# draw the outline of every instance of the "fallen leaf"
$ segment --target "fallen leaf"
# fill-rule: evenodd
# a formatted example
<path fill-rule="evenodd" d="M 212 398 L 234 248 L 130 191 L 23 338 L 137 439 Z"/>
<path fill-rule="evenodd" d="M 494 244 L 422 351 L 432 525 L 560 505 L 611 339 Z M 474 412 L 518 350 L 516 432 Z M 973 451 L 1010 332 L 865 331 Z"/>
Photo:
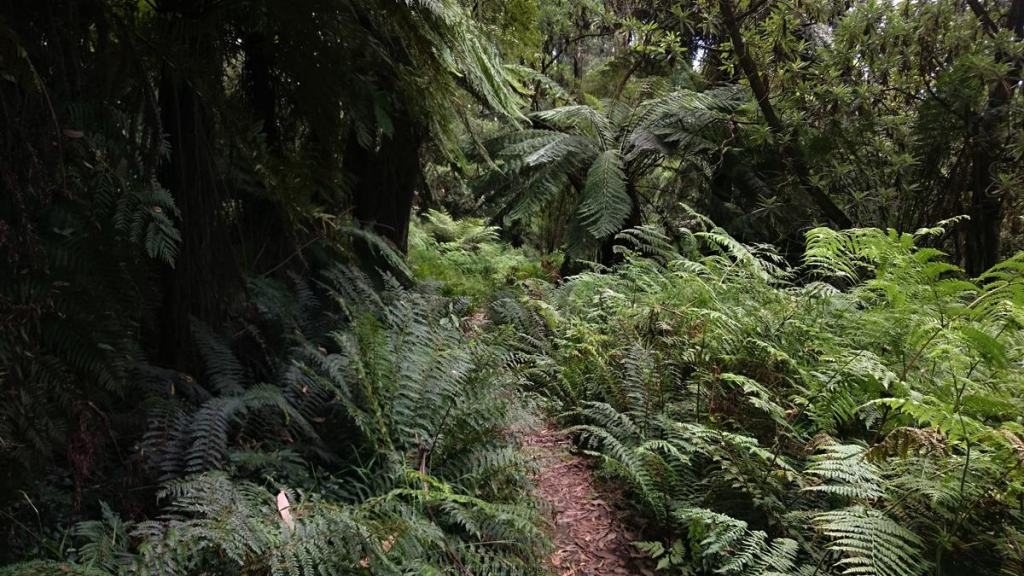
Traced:
<path fill-rule="evenodd" d="M 284 523 L 286 524 L 290 531 L 294 531 L 295 525 L 290 512 L 290 503 L 285 492 L 282 490 L 277 495 L 276 499 L 278 511 Z"/>

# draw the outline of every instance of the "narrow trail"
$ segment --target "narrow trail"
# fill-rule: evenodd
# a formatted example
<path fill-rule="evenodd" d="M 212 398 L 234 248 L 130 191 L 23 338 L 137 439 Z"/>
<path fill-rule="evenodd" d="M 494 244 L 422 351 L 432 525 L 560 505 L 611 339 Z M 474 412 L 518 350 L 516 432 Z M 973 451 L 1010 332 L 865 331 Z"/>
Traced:
<path fill-rule="evenodd" d="M 571 441 L 562 433 L 548 425 L 524 435 L 522 441 L 524 450 L 538 463 L 539 471 L 535 479 L 537 496 L 550 505 L 555 550 L 549 557 L 552 573 L 561 576 L 616 576 L 654 574 L 641 563 L 641 556 L 631 544 L 638 537 L 624 522 L 622 512 L 614 506 L 620 496 L 598 488 L 589 465 L 584 459 L 570 452 Z"/>

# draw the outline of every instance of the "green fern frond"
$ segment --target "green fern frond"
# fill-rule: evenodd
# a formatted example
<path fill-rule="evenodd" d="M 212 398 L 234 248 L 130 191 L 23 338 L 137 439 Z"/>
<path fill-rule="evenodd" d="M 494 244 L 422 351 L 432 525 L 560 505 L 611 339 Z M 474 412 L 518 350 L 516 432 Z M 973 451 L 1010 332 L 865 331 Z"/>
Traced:
<path fill-rule="evenodd" d="M 814 523 L 830 541 L 827 548 L 841 555 L 842 559 L 834 563 L 834 567 L 845 574 L 862 574 L 874 576 L 919 576 L 925 569 L 927 565 L 922 556 L 923 543 L 917 535 L 901 526 L 880 511 L 862 507 L 852 507 L 816 515 Z"/>
<path fill-rule="evenodd" d="M 839 444 L 829 441 L 822 446 L 819 453 L 812 457 L 806 473 L 821 480 L 823 484 L 805 487 L 804 491 L 814 491 L 838 495 L 850 499 L 873 500 L 885 495 L 882 486 L 883 482 L 879 470 L 866 459 L 866 449 L 860 446 Z"/>
<path fill-rule="evenodd" d="M 617 150 L 606 150 L 596 156 L 587 173 L 583 199 L 579 207 L 579 219 L 595 238 L 602 238 L 619 231 L 633 209 L 632 201 L 626 190 L 626 179 L 622 158 Z"/>

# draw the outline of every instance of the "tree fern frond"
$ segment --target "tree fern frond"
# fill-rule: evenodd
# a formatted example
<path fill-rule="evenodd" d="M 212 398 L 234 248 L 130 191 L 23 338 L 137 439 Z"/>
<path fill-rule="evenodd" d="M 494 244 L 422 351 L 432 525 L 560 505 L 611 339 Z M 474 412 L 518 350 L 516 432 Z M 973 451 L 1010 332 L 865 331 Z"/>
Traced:
<path fill-rule="evenodd" d="M 613 127 L 607 117 L 589 106 L 583 105 L 572 105 L 541 111 L 532 115 L 544 123 L 556 127 L 561 130 L 568 129 L 581 132 L 597 140 L 602 147 L 608 147 L 611 143 Z"/>
<path fill-rule="evenodd" d="M 626 180 L 622 158 L 617 150 L 606 150 L 596 156 L 587 173 L 584 197 L 578 208 L 580 220 L 591 234 L 596 238 L 603 238 L 621 229 L 633 209 L 633 202 L 626 190 Z"/>
<path fill-rule="evenodd" d="M 208 378 L 213 387 L 218 393 L 226 395 L 241 393 L 244 371 L 234 354 L 226 343 L 212 332 L 208 326 L 193 318 L 191 322 L 192 331 L 200 353 L 203 358 Z"/>

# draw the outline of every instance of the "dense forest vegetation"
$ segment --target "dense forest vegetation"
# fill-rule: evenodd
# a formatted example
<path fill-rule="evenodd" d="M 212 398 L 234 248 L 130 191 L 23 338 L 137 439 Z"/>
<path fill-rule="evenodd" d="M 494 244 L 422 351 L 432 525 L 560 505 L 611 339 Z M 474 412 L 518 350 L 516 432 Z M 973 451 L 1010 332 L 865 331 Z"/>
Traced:
<path fill-rule="evenodd" d="M 0 2 L 0 547 L 0 575 L 576 574 L 552 563 L 551 507 L 533 486 L 539 464 L 521 444 L 541 421 L 562 431 L 640 528 L 638 574 L 761 576 L 1017 576 L 1024 567 L 1024 0 L 27 0 Z"/>

